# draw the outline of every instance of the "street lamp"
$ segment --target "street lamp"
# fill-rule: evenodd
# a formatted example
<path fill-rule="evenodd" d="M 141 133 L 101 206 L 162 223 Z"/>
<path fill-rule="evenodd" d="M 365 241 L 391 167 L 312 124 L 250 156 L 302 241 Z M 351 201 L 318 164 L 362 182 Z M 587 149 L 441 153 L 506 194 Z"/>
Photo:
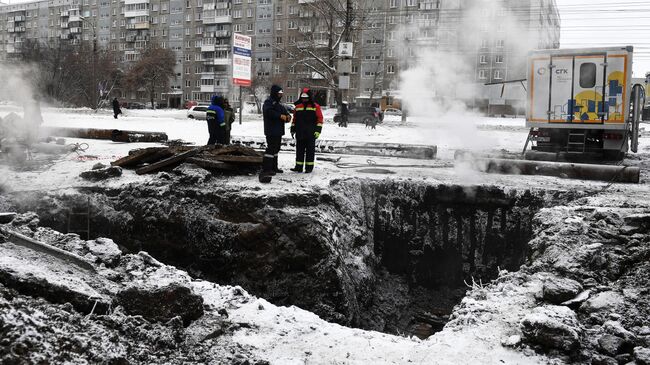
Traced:
<path fill-rule="evenodd" d="M 80 20 L 87 23 L 92 27 L 93 37 L 93 63 L 92 67 L 93 81 L 93 92 L 92 94 L 93 98 L 93 102 L 92 106 L 95 111 L 99 110 L 98 109 L 98 98 L 97 91 L 98 87 L 97 76 L 97 44 L 96 29 L 96 25 L 94 21 L 83 16 L 79 16 Z"/>

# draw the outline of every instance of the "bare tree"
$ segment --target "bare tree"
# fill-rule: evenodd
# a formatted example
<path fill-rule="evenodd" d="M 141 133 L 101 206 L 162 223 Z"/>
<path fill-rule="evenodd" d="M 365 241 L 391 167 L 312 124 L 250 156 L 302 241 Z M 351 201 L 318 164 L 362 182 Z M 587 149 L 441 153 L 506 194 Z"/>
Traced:
<path fill-rule="evenodd" d="M 262 104 L 267 96 L 269 95 L 269 91 L 272 83 L 270 78 L 266 76 L 258 75 L 253 77 L 251 81 L 251 85 L 248 89 L 249 94 L 253 97 L 257 109 L 257 113 L 260 114 L 262 113 Z"/>
<path fill-rule="evenodd" d="M 308 12 L 307 16 L 300 16 L 301 23 L 298 28 L 301 35 L 293 42 L 288 42 L 286 46 L 275 44 L 275 49 L 286 54 L 289 58 L 295 60 L 291 66 L 297 71 L 304 74 L 303 81 L 310 86 L 320 86 L 336 92 L 336 99 L 340 102 L 340 93 L 338 89 L 338 76 L 336 68 L 339 59 L 338 50 L 340 42 L 351 41 L 356 38 L 368 19 L 368 10 L 365 6 L 367 1 L 335 0 L 313 0 L 305 2 L 301 11 Z"/>
<path fill-rule="evenodd" d="M 152 107 L 155 108 L 154 102 L 156 93 L 169 89 L 169 78 L 175 76 L 174 69 L 176 62 L 175 56 L 171 50 L 157 47 L 152 47 L 145 50 L 140 59 L 125 75 L 125 84 L 132 90 L 138 90 L 143 87 L 148 94 Z"/>
<path fill-rule="evenodd" d="M 72 46 L 66 41 L 56 40 L 52 42 L 41 42 L 34 40 L 27 40 L 21 50 L 22 62 L 31 64 L 34 70 L 31 74 L 31 80 L 41 95 L 65 104 L 77 106 L 86 106 L 96 110 L 105 103 L 110 91 L 120 82 L 121 73 L 114 59 L 114 54 L 110 51 L 94 49 L 88 45 Z"/>

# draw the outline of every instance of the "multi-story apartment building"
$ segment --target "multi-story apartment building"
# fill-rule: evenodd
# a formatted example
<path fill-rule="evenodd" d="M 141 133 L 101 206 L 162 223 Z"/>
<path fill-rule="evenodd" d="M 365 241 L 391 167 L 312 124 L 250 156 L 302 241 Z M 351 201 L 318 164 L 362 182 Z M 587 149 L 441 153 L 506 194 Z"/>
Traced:
<path fill-rule="evenodd" d="M 322 0 L 41 0 L 22 4 L 0 5 L 0 59 L 10 60 L 20 56 L 22 44 L 27 40 L 71 43 L 94 42 L 95 46 L 116 51 L 125 68 L 138 59 L 147 46 L 154 44 L 174 51 L 177 62 L 169 90 L 156 96 L 160 103 L 176 107 L 189 100 L 207 101 L 217 92 L 238 101 L 238 89 L 231 84 L 231 48 L 233 31 L 253 37 L 253 86 L 263 86 L 278 83 L 282 85 L 288 98 L 297 96 L 301 87 L 310 87 L 316 91 L 320 102 L 330 104 L 335 100 L 335 79 L 329 79 L 302 62 L 300 49 L 309 49 L 312 55 L 336 66 L 335 45 L 342 40 L 353 42 L 354 52 L 352 59 L 350 89 L 343 93 L 344 99 L 361 104 L 369 104 L 399 96 L 399 72 L 422 61 L 423 50 L 438 50 L 458 54 L 470 65 L 473 76 L 469 78 L 479 91 L 468 103 L 484 109 L 489 105 L 519 105 L 524 91 L 509 86 L 502 97 L 500 87 L 483 86 L 484 83 L 524 78 L 525 53 L 532 48 L 559 48 L 559 16 L 554 0 L 372 0 L 350 1 L 350 9 L 354 14 L 351 30 L 344 39 L 339 36 L 344 29 L 346 9 L 338 9 L 330 18 L 323 15 Z M 132 100 L 146 100 L 145 90 L 123 91 L 123 97 Z M 518 31 L 514 32 L 505 24 L 516 24 Z"/>

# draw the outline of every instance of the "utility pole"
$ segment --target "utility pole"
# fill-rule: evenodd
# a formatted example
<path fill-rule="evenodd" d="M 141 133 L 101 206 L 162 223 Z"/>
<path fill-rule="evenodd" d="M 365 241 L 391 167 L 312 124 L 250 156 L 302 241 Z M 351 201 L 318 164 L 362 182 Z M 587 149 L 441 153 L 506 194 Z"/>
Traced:
<path fill-rule="evenodd" d="M 87 17 L 80 16 L 81 22 L 87 22 L 92 28 L 93 39 L 92 44 L 93 49 L 92 51 L 93 55 L 92 66 L 93 82 L 92 89 L 93 87 L 92 98 L 92 107 L 97 113 L 99 105 L 98 89 L 97 72 L 97 44 L 96 27 L 94 22 L 86 18 Z"/>

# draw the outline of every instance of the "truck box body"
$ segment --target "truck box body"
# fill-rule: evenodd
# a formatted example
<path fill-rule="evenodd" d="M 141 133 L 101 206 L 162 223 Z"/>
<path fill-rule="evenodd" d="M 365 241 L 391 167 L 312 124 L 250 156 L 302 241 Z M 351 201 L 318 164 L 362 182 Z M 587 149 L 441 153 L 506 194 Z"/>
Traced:
<path fill-rule="evenodd" d="M 605 48 L 542 50 L 531 52 L 528 62 L 528 75 L 529 105 L 527 112 L 527 127 L 532 128 L 549 128 L 625 130 L 625 124 L 629 110 L 632 66 L 632 47 L 611 47 Z"/>

